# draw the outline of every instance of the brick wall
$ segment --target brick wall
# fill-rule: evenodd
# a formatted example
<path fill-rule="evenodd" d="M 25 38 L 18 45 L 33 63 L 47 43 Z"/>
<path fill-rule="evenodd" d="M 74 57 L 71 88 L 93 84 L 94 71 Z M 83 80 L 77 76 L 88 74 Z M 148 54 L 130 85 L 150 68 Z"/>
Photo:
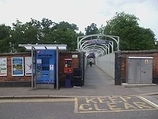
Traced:
<path fill-rule="evenodd" d="M 9 54 L 7 53 L 3 53 L 5 54 L 0 54 L 0 57 L 3 58 L 7 58 L 7 76 L 0 76 L 0 86 L 7 85 L 8 85 L 8 83 L 12 84 L 12 86 L 14 82 L 15 83 L 18 85 L 21 85 L 16 83 L 18 82 L 22 82 L 29 83 L 31 80 L 31 76 L 25 76 L 25 66 L 24 69 L 24 76 L 12 76 L 12 69 L 11 58 L 14 57 L 23 57 L 24 64 L 25 64 L 25 60 L 24 59 L 29 56 L 30 58 L 31 54 L 32 53 L 12 53 L 14 54 L 10 53 Z"/>
<path fill-rule="evenodd" d="M 25 76 L 25 57 L 31 57 L 31 53 L 17 53 L 11 54 L 13 53 L 9 53 L 5 54 L 0 54 L 1 59 L 2 57 L 7 58 L 7 76 L 0 76 L 0 87 L 3 86 L 10 86 L 8 87 L 15 86 L 31 86 L 31 76 Z M 73 69 L 75 67 L 79 67 L 79 57 L 79 53 L 77 52 L 60 52 L 59 55 L 59 62 L 58 60 L 59 69 L 58 67 L 59 73 L 58 71 L 59 75 L 59 82 L 60 84 L 58 85 L 62 86 L 66 84 L 63 83 L 65 82 L 64 65 L 64 59 L 67 58 L 72 58 L 72 65 Z M 24 76 L 12 76 L 12 69 L 11 58 L 14 57 L 23 57 L 24 65 Z M 77 55 L 78 57 L 76 58 L 71 57 L 74 55 Z"/>

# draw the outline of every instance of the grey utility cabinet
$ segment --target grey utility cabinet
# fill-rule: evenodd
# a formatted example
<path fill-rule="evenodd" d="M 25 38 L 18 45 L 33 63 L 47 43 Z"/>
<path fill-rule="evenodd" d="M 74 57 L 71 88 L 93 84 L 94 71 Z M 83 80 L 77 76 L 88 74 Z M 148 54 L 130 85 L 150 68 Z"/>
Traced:
<path fill-rule="evenodd" d="M 153 57 L 128 57 L 127 64 L 128 62 L 127 67 L 127 83 L 132 84 L 152 84 L 152 75 L 153 61 Z"/>

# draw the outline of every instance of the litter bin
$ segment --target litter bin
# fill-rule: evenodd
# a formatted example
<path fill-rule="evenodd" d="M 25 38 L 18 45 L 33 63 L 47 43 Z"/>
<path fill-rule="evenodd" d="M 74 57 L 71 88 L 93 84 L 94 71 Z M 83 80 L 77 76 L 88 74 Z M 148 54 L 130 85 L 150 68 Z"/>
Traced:
<path fill-rule="evenodd" d="M 76 86 L 82 86 L 83 85 L 83 81 L 81 76 L 74 76 L 74 78 L 73 85 Z"/>
<path fill-rule="evenodd" d="M 73 86 L 82 86 L 83 84 L 82 71 L 80 68 L 74 68 L 73 82 Z"/>

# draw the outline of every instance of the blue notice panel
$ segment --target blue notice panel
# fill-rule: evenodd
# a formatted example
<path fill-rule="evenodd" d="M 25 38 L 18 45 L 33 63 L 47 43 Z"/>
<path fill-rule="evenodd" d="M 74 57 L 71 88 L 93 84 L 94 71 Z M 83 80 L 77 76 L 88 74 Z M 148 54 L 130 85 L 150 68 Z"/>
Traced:
<path fill-rule="evenodd" d="M 35 72 L 36 76 L 36 83 L 39 84 L 51 84 L 55 83 L 56 73 L 56 50 L 49 50 L 45 49 L 47 50 L 40 50 L 36 51 L 36 56 L 35 61 L 36 67 L 35 71 L 36 73 Z"/>

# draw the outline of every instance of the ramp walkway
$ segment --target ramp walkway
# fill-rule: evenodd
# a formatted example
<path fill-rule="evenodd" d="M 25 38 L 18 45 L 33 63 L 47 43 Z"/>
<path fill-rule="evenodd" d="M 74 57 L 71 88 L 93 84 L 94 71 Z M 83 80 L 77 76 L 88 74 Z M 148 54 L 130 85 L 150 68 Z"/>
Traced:
<path fill-rule="evenodd" d="M 91 68 L 89 65 L 85 71 L 85 84 L 84 82 L 85 86 L 91 85 L 95 86 L 99 86 L 100 84 L 100 86 L 107 85 L 114 85 L 114 79 L 111 77 L 105 72 L 98 67 L 99 66 L 93 65 Z"/>

